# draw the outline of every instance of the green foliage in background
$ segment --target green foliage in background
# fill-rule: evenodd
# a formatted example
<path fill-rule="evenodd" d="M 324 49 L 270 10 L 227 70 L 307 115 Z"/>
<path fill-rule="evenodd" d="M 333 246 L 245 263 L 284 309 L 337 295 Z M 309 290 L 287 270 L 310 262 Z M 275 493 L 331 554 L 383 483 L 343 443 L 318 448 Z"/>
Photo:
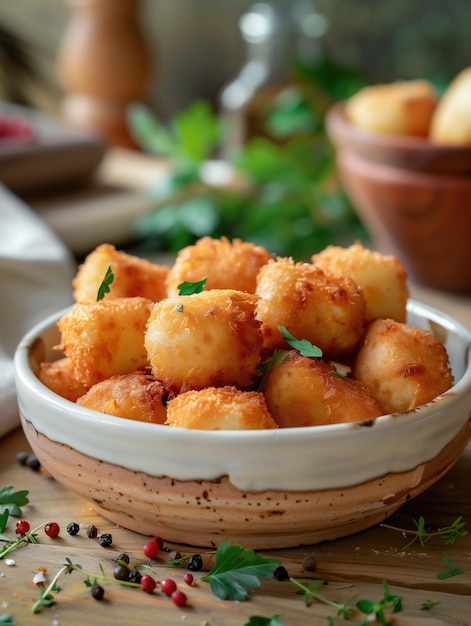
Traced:
<path fill-rule="evenodd" d="M 265 116 L 267 135 L 251 138 L 240 153 L 231 160 L 234 182 L 228 185 L 212 184 L 204 174 L 204 165 L 221 149 L 225 130 L 221 117 L 215 114 L 207 101 L 196 101 L 165 125 L 140 103 L 129 109 L 129 124 L 135 138 L 144 150 L 170 160 L 172 164 L 170 176 L 151 190 L 155 201 L 155 209 L 135 222 L 135 233 L 141 250 L 175 252 L 205 235 L 235 237 L 262 245 L 279 255 L 305 260 L 329 244 L 346 245 L 359 238 L 365 238 L 365 231 L 336 181 L 334 155 L 326 136 L 323 122 L 325 111 L 333 101 L 347 97 L 364 84 L 355 72 L 344 70 L 325 60 L 314 68 L 298 66 L 294 70 L 293 86 L 282 92 Z"/>

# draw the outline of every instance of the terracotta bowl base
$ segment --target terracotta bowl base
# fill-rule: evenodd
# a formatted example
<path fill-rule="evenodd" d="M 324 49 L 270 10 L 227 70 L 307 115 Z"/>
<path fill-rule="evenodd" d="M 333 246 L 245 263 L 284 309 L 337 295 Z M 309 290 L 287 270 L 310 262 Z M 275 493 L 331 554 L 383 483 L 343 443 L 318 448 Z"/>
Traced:
<path fill-rule="evenodd" d="M 230 483 L 228 479 L 180 481 L 165 477 L 156 477 L 97 460 L 78 452 L 70 447 L 53 441 L 36 431 L 35 427 L 22 416 L 22 425 L 31 448 L 45 469 L 62 485 L 91 503 L 97 511 L 109 520 L 125 528 L 147 535 L 161 535 L 166 541 L 203 547 L 214 547 L 224 540 L 259 549 L 286 548 L 312 544 L 354 534 L 383 521 L 409 499 L 416 496 L 439 480 L 455 463 L 471 436 L 471 418 L 467 421 L 458 435 L 442 451 L 437 457 L 406 472 L 391 474 L 351 487 L 315 492 L 290 492 L 266 491 L 258 493 L 241 491 Z"/>

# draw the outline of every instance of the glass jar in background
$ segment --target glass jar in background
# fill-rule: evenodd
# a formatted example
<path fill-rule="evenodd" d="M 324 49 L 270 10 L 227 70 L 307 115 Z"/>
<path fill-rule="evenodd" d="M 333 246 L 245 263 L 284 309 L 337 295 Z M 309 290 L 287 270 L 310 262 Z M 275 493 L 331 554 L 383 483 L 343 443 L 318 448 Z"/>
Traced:
<path fill-rule="evenodd" d="M 264 122 L 267 112 L 277 96 L 293 83 L 293 69 L 296 61 L 311 65 L 319 61 L 323 55 L 322 44 L 323 38 L 328 28 L 327 18 L 316 9 L 315 1 L 310 0 L 273 0 L 269 2 L 256 2 L 240 17 L 239 24 L 241 34 L 246 46 L 246 61 L 237 77 L 221 91 L 221 112 L 226 124 L 225 143 L 223 147 L 225 158 L 235 154 L 243 147 L 247 140 L 254 136 L 268 136 Z"/>

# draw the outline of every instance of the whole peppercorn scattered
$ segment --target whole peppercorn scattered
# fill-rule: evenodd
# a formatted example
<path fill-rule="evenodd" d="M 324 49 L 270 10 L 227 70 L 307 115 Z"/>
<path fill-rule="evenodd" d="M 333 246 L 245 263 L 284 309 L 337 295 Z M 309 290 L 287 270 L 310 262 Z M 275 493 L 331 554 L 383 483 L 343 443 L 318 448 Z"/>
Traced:
<path fill-rule="evenodd" d="M 127 565 L 121 564 L 119 564 L 115 566 L 113 574 L 115 579 L 123 581 L 128 581 L 129 577 L 130 571 Z"/>
<path fill-rule="evenodd" d="M 149 593 L 153 593 L 153 592 L 156 587 L 156 583 L 152 576 L 146 574 L 141 577 L 140 583 L 142 588 L 144 592 Z"/>
<path fill-rule="evenodd" d="M 312 555 L 308 555 L 303 558 L 301 564 L 304 571 L 311 572 L 315 571 L 317 568 L 317 562 L 316 558 Z"/>
<path fill-rule="evenodd" d="M 86 532 L 88 538 L 96 538 L 98 533 L 97 527 L 96 526 L 92 524 L 87 527 Z"/>
<path fill-rule="evenodd" d="M 124 562 L 125 564 L 129 564 L 130 560 L 130 558 L 128 554 L 124 553 L 120 553 L 116 559 L 116 562 Z"/>
<path fill-rule="evenodd" d="M 27 460 L 29 456 L 29 453 L 25 451 L 19 451 L 16 455 L 16 459 L 20 464 L 21 465 L 26 465 Z"/>
<path fill-rule="evenodd" d="M 21 519 L 23 520 L 19 520 L 16 524 L 16 534 L 21 536 L 24 537 L 29 531 L 31 527 L 30 526 L 29 521 Z"/>
<path fill-rule="evenodd" d="M 91 594 L 93 598 L 100 601 L 103 599 L 104 595 L 104 589 L 101 585 L 96 584 L 91 587 Z"/>
<path fill-rule="evenodd" d="M 60 527 L 58 523 L 54 522 L 49 522 L 44 526 L 44 530 L 45 534 L 51 538 L 54 538 L 58 536 L 60 532 Z"/>
<path fill-rule="evenodd" d="M 140 572 L 139 572 L 137 568 L 133 567 L 129 572 L 128 579 L 129 582 L 138 583 L 138 584 L 141 582 L 142 576 Z"/>
<path fill-rule="evenodd" d="M 184 574 L 183 579 L 186 584 L 190 586 L 193 584 L 194 580 L 193 574 L 192 574 L 189 572 L 188 572 Z"/>
<path fill-rule="evenodd" d="M 104 533 L 99 536 L 98 541 L 99 545 L 106 548 L 111 546 L 112 542 L 112 535 L 109 533 Z"/>
<path fill-rule="evenodd" d="M 194 554 L 188 559 L 187 568 L 188 570 L 193 571 L 200 571 L 203 567 L 203 560 L 200 554 Z"/>
<path fill-rule="evenodd" d="M 80 529 L 80 525 L 75 522 L 70 522 L 67 526 L 67 532 L 72 536 L 74 536 L 78 534 Z"/>
<path fill-rule="evenodd" d="M 274 570 L 273 575 L 275 579 L 280 581 L 284 581 L 289 579 L 289 575 L 287 569 L 283 566 L 281 565 Z"/>
<path fill-rule="evenodd" d="M 185 606 L 187 601 L 187 596 L 182 591 L 177 589 L 178 590 L 174 591 L 171 595 L 171 598 L 173 602 L 176 606 L 181 607 Z"/>
<path fill-rule="evenodd" d="M 34 471 L 39 471 L 41 466 L 41 465 L 38 459 L 33 455 L 29 455 L 25 461 L 25 465 Z"/>
<path fill-rule="evenodd" d="M 180 552 L 176 551 L 171 551 L 168 556 L 170 562 L 179 560 L 182 558 L 182 554 Z"/>

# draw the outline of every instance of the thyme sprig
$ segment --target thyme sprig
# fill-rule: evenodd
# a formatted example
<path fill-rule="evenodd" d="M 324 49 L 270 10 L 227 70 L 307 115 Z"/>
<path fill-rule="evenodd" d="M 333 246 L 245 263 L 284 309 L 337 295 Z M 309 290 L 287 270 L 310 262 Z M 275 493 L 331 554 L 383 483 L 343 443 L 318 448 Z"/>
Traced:
<path fill-rule="evenodd" d="M 31 543 L 35 544 L 38 543 L 34 535 L 45 525 L 45 521 L 32 530 L 27 532 L 23 535 L 17 535 L 16 540 L 10 541 L 5 541 L 4 545 L 0 551 L 0 560 L 2 559 L 11 552 L 16 549 L 24 543 Z"/>
<path fill-rule="evenodd" d="M 462 516 L 457 517 L 450 525 L 433 530 L 426 527 L 425 520 L 422 515 L 418 520 L 413 519 L 416 528 L 411 530 L 387 524 L 382 524 L 383 527 L 400 532 L 406 537 L 412 535 L 412 539 L 404 546 L 404 550 L 408 548 L 418 541 L 423 548 L 429 540 L 436 537 L 443 538 L 445 545 L 450 545 L 454 543 L 456 539 L 467 535 L 468 531 L 463 529 L 466 523 L 462 521 Z"/>
<path fill-rule="evenodd" d="M 327 605 L 337 610 L 336 617 L 342 617 L 347 620 L 352 618 L 355 613 L 355 609 L 351 605 L 357 596 L 355 595 L 351 597 L 344 603 L 340 603 L 327 599 L 317 591 L 325 584 L 325 580 L 316 580 L 309 584 L 305 584 L 290 576 L 289 580 L 299 588 L 298 594 L 304 594 L 304 600 L 306 607 L 310 606 L 313 601 L 316 601 Z"/>
<path fill-rule="evenodd" d="M 84 570 L 80 564 L 74 564 L 67 556 L 66 561 L 54 576 L 49 585 L 45 588 L 40 588 L 40 597 L 33 605 L 31 609 L 33 613 L 37 613 L 45 606 L 50 606 L 55 603 L 54 592 L 59 591 L 58 582 L 60 577 L 64 574 L 70 574 L 74 571 L 78 571 L 85 576 L 84 583 L 87 587 L 91 587 L 96 584 L 99 580 L 104 582 L 115 583 L 128 587 L 141 588 L 140 583 L 117 579 L 106 574 L 100 562 L 99 565 L 101 574 L 90 573 Z"/>

